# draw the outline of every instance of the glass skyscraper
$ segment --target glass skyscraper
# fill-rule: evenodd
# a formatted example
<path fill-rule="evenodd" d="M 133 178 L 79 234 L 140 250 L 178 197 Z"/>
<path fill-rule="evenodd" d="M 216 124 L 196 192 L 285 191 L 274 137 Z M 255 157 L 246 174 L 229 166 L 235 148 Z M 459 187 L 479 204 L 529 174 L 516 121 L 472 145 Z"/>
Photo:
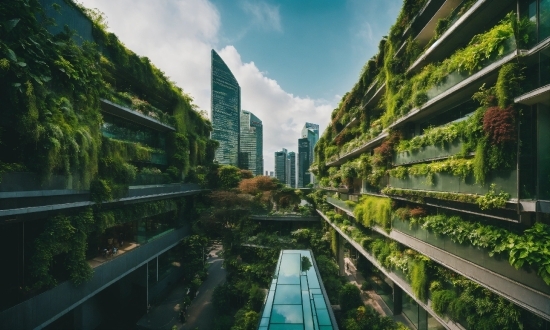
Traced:
<path fill-rule="evenodd" d="M 240 91 L 240 86 L 230 70 L 219 55 L 212 49 L 211 54 L 211 118 L 213 129 L 211 135 L 211 139 L 219 141 L 220 145 L 215 154 L 215 159 L 219 164 L 239 166 L 240 128 L 240 110 L 241 106 Z"/>
<path fill-rule="evenodd" d="M 319 138 L 319 125 L 311 123 L 306 122 L 302 131 L 302 138 L 298 140 L 298 187 L 301 188 L 306 187 L 310 183 L 314 183 L 314 176 L 309 172 L 309 168 L 314 160 L 314 148 Z"/>
<path fill-rule="evenodd" d="M 282 151 L 279 151 L 274 153 L 275 161 L 275 176 L 281 183 L 286 184 L 287 174 L 286 170 L 287 160 L 287 149 L 283 148 Z"/>
<path fill-rule="evenodd" d="M 240 130 L 241 134 L 240 139 L 240 168 L 251 170 L 254 175 L 263 175 L 263 126 L 261 120 L 249 111 L 242 110 L 241 115 Z"/>
<path fill-rule="evenodd" d="M 286 173 L 287 175 L 286 184 L 293 188 L 296 188 L 296 153 L 292 151 L 287 153 L 287 158 Z"/>
<path fill-rule="evenodd" d="M 311 175 L 309 169 L 311 163 L 310 159 L 310 142 L 308 138 L 303 138 L 298 140 L 298 188 L 302 188 L 307 186 L 311 181 Z"/>

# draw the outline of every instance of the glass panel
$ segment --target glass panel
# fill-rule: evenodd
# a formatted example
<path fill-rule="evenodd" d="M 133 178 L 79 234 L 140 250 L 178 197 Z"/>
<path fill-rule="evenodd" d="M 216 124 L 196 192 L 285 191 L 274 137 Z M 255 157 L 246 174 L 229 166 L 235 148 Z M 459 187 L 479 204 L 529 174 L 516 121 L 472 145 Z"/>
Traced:
<path fill-rule="evenodd" d="M 328 310 L 324 309 L 322 310 L 317 310 L 317 315 L 318 321 L 320 326 L 325 325 L 331 325 L 331 323 L 329 315 Z"/>
<path fill-rule="evenodd" d="M 103 114 L 104 123 L 101 128 L 101 131 L 104 136 L 115 139 L 132 142 L 141 143 L 152 148 L 166 149 L 166 141 L 165 134 L 147 127 L 135 124 L 133 122 L 119 119 L 118 117 L 106 114 Z"/>
<path fill-rule="evenodd" d="M 278 275 L 278 284 L 300 284 L 300 277 L 301 255 L 298 253 L 283 253 Z"/>
<path fill-rule="evenodd" d="M 410 320 L 413 325 L 418 326 L 418 305 L 411 297 L 407 295 L 403 295 L 402 306 L 402 311 L 405 316 Z"/>
<path fill-rule="evenodd" d="M 543 41 L 542 40 L 550 36 L 550 0 L 540 0 L 539 7 L 540 12 L 539 17 L 539 40 Z"/>
<path fill-rule="evenodd" d="M 303 318 L 302 309 L 294 305 L 274 305 L 272 310 L 271 319 L 271 328 L 273 328 L 274 323 L 303 323 Z"/>
<path fill-rule="evenodd" d="M 303 310 L 304 320 L 304 324 L 305 330 L 313 330 L 314 327 L 313 322 L 313 318 L 312 314 L 311 303 L 309 299 L 309 293 L 306 291 L 302 291 Z"/>
<path fill-rule="evenodd" d="M 324 298 L 322 295 L 313 295 L 313 299 L 315 303 L 315 309 L 319 311 L 319 310 L 323 309 L 327 309 L 327 307 L 325 303 Z"/>
<path fill-rule="evenodd" d="M 269 323 L 269 319 L 268 317 L 264 317 L 261 319 L 260 326 L 261 327 L 266 327 L 266 330 Z"/>
<path fill-rule="evenodd" d="M 274 304 L 302 304 L 301 297 L 301 292 L 300 285 L 278 285 L 275 294 Z"/>
<path fill-rule="evenodd" d="M 427 326 L 428 330 L 442 330 L 447 329 L 437 321 L 431 314 L 427 313 Z"/>
<path fill-rule="evenodd" d="M 270 315 L 273 303 L 273 299 L 275 291 L 270 291 L 267 298 L 266 303 L 262 317 L 269 317 L 269 315 Z"/>
<path fill-rule="evenodd" d="M 271 324 L 270 329 L 271 330 L 303 330 L 303 325 L 301 324 Z"/>

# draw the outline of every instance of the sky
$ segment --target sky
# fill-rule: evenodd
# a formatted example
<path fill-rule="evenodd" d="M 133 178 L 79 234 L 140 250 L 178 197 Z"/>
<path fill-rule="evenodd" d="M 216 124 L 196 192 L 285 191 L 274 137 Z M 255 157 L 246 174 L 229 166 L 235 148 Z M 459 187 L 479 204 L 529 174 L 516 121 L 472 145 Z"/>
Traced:
<path fill-rule="evenodd" d="M 401 6 L 402 0 L 195 0 L 79 0 L 85 7 L 98 9 L 107 16 L 108 31 L 115 33 L 126 46 L 140 56 L 146 56 L 183 90 L 192 96 L 196 105 L 210 114 L 210 49 L 216 50 L 234 74 L 241 88 L 241 108 L 253 113 L 264 122 L 264 171 L 274 171 L 274 152 L 283 148 L 297 152 L 297 142 L 305 122 L 320 124 L 321 135 L 329 122 L 332 110 L 336 108 L 342 97 L 358 80 L 362 67 L 377 51 L 378 43 L 395 21 Z"/>

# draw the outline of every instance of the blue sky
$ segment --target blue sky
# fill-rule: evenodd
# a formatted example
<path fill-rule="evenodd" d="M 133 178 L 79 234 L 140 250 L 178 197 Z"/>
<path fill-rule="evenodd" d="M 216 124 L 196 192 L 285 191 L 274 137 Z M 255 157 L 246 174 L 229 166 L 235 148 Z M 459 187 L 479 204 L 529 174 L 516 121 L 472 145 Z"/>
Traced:
<path fill-rule="evenodd" d="M 242 108 L 252 112 L 264 122 L 264 170 L 273 170 L 273 153 L 283 147 L 296 152 L 301 129 L 306 121 L 319 124 L 322 132 L 329 122 L 330 114 L 342 97 L 357 82 L 361 68 L 368 59 L 375 55 L 379 41 L 395 21 L 401 6 L 402 0 L 264 0 L 260 1 L 250 0 L 80 0 L 85 7 L 98 9 L 106 14 L 110 31 L 115 33 L 124 44 L 139 55 L 147 57 L 179 86 L 192 96 L 199 108 L 210 112 L 210 49 L 216 49 L 240 83 Z"/>

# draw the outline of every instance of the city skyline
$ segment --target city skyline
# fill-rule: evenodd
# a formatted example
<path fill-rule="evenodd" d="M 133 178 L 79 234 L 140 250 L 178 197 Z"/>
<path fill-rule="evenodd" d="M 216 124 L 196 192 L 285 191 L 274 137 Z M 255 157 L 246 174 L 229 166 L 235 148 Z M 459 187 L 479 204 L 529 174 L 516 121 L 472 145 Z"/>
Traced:
<path fill-rule="evenodd" d="M 273 153 L 283 147 L 294 150 L 303 123 L 307 121 L 319 123 L 321 134 L 330 120 L 330 113 L 339 103 L 342 97 L 358 80 L 361 69 L 367 60 L 377 53 L 378 42 L 387 32 L 397 16 L 402 0 L 390 0 L 386 2 L 349 0 L 340 2 L 324 1 L 259 1 L 241 0 L 236 3 L 217 0 L 197 0 L 152 2 L 144 0 L 82 0 L 87 8 L 99 8 L 106 18 L 109 31 L 114 32 L 125 45 L 141 56 L 146 56 L 193 98 L 193 102 L 210 117 L 210 51 L 214 48 L 233 73 L 241 86 L 242 109 L 251 109 L 260 119 L 272 118 L 264 123 L 264 137 L 278 137 L 264 140 L 264 168 L 274 169 Z M 331 70 L 319 70 L 328 66 Z"/>

